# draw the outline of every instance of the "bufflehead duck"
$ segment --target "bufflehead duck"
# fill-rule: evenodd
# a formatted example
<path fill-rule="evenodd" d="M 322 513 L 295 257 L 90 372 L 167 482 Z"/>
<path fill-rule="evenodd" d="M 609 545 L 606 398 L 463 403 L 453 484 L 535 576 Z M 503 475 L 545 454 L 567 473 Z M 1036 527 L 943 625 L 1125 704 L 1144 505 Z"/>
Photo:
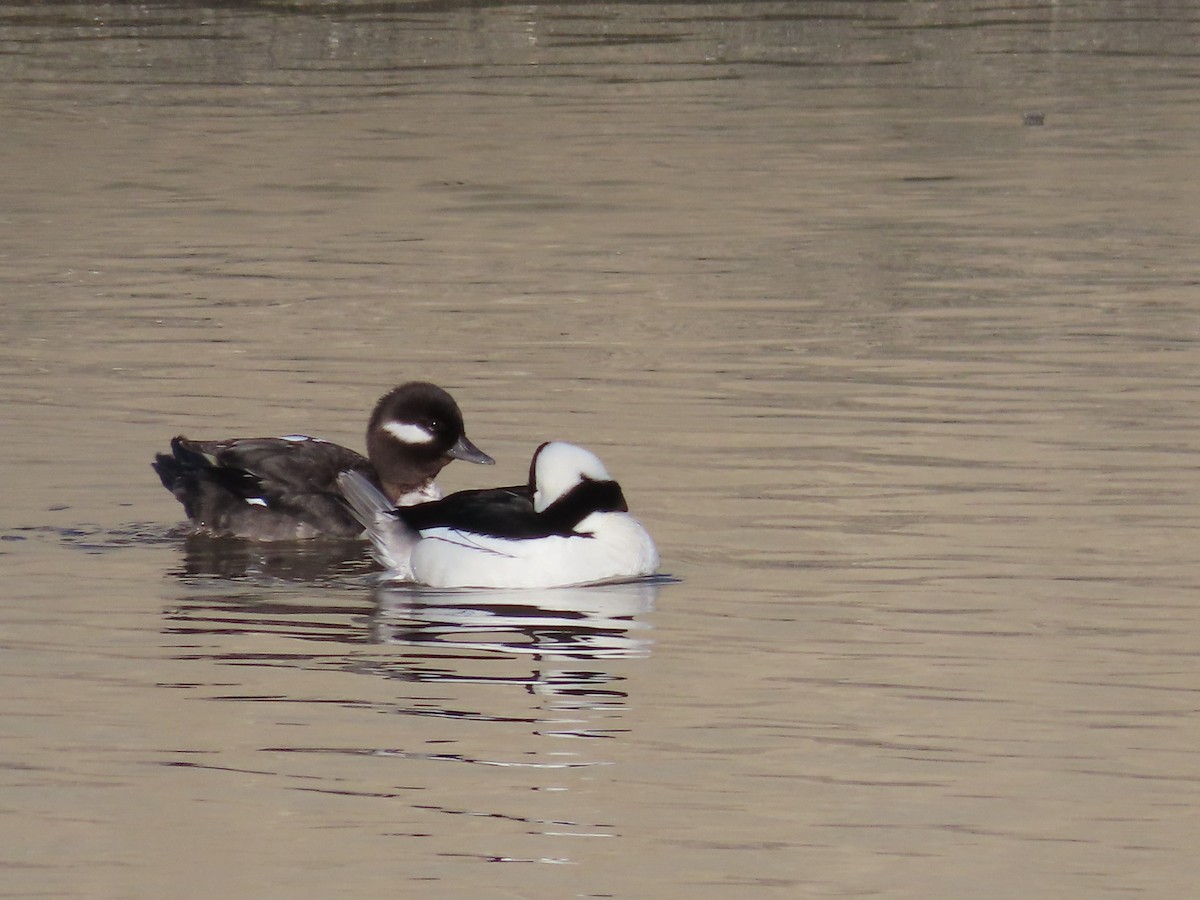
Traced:
<path fill-rule="evenodd" d="M 593 453 L 564 441 L 541 444 L 532 459 L 528 486 L 457 492 L 439 501 L 396 509 L 358 470 L 341 473 L 338 483 L 374 545 L 375 558 L 388 569 L 389 579 L 413 581 L 439 588 L 546 588 L 629 580 L 654 574 L 660 562 L 656 548 L 645 528 L 630 515 L 621 488 Z"/>
<path fill-rule="evenodd" d="M 367 458 L 338 444 L 304 435 L 201 441 L 178 436 L 171 441 L 172 454 L 158 454 L 153 465 L 163 484 L 182 504 L 197 533 L 265 541 L 361 537 L 363 529 L 341 497 L 337 483 L 339 472 L 354 471 L 397 506 L 438 499 L 442 496 L 433 478 L 455 458 L 485 465 L 495 461 L 466 438 L 461 411 L 449 393 L 428 382 L 409 382 L 390 391 L 375 404 L 366 433 Z"/>

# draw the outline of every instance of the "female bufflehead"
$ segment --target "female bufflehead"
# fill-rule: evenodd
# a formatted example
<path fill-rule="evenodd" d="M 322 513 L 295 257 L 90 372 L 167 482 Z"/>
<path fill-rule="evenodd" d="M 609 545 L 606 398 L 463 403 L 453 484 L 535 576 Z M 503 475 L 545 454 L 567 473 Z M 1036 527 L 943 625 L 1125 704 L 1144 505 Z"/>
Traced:
<path fill-rule="evenodd" d="M 427 382 L 409 382 L 394 389 L 380 399 L 371 414 L 366 435 L 368 458 L 334 443 L 299 434 L 284 437 L 194 441 L 178 435 L 171 442 L 172 455 L 158 454 L 153 465 L 165 487 L 181 502 L 197 533 L 268 541 L 359 537 L 363 530 L 339 493 L 337 478 L 342 471 L 353 471 L 399 507 L 442 497 L 433 479 L 454 458 L 487 465 L 495 461 L 466 438 L 460 409 L 447 391 Z"/>
<path fill-rule="evenodd" d="M 388 577 L 437 587 L 544 588 L 628 580 L 656 573 L 659 556 L 649 533 L 629 512 L 620 487 L 593 453 L 569 443 L 552 442 L 541 445 L 533 456 L 528 486 L 459 492 L 439 501 L 396 509 L 359 471 L 350 470 L 339 476 L 339 486 L 372 540 L 376 559 L 389 569 Z"/>

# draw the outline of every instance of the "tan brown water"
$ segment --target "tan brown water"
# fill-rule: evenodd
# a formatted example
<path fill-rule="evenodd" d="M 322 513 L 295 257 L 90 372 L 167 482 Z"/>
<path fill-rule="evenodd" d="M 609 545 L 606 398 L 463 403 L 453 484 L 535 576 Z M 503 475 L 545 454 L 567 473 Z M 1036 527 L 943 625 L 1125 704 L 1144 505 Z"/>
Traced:
<path fill-rule="evenodd" d="M 578 897 L 1181 898 L 1200 884 L 1200 452 L 1200 99 L 1199 14 L 1186 3 L 357 4 L 9 4 L 0 8 L 0 402 L 4 411 L 0 522 L 0 894 L 77 898 Z M 500 465 L 446 469 L 449 490 L 521 479 L 536 443 L 562 437 L 598 450 L 657 539 L 672 585 L 461 597 L 373 590 L 363 555 L 216 547 L 179 536 L 180 510 L 148 466 L 169 438 L 312 432 L 360 448 L 368 407 L 385 388 L 412 377 L 437 381 L 456 394 L 472 437 Z"/>

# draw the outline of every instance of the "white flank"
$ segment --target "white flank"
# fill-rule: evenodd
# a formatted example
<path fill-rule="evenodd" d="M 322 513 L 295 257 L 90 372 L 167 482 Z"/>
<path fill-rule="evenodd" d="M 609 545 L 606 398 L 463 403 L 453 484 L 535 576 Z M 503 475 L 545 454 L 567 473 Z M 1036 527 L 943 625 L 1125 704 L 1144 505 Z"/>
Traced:
<path fill-rule="evenodd" d="M 434 436 L 423 427 L 414 423 L 394 421 L 388 421 L 382 429 L 404 444 L 426 444 L 434 441 Z"/>
<path fill-rule="evenodd" d="M 466 533 L 452 528 L 429 529 L 423 532 L 411 555 L 411 569 L 401 575 L 435 587 L 454 588 L 473 587 L 534 588 L 557 587 L 636 578 L 652 574 L 657 570 L 659 559 L 652 539 L 638 521 L 624 513 L 593 513 L 580 523 L 579 530 L 594 536 L 555 536 L 526 540 L 513 540 Z"/>
<path fill-rule="evenodd" d="M 245 498 L 245 502 L 249 505 L 254 505 L 263 507 L 267 507 L 268 505 L 265 499 L 257 497 Z"/>
<path fill-rule="evenodd" d="M 525 539 L 496 537 L 445 526 L 414 532 L 392 513 L 392 504 L 360 473 L 351 471 L 340 474 L 338 483 L 372 541 L 374 556 L 388 571 L 384 577 L 394 581 L 411 581 L 439 588 L 552 588 L 625 581 L 655 574 L 660 560 L 654 543 L 644 527 L 627 512 L 593 512 L 577 524 L 575 534 Z M 537 488 L 534 508 L 540 511 L 585 479 L 610 480 L 609 473 L 594 454 L 572 445 L 556 442 L 543 446 L 534 464 Z M 411 443 L 410 428 L 429 438 L 425 431 L 412 424 L 393 422 L 383 426 L 394 436 Z M 431 482 L 399 500 L 403 503 L 422 499 L 421 493 L 437 490 Z"/>

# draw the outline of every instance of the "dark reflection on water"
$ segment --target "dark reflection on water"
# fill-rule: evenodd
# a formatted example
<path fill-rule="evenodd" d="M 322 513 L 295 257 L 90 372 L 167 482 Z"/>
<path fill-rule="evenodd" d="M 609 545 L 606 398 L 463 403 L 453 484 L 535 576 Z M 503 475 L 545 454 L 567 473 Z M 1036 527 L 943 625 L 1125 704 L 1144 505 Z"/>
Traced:
<path fill-rule="evenodd" d="M 209 577 L 222 579 L 253 580 L 268 579 L 312 583 L 332 581 L 340 583 L 378 570 L 361 541 L 322 541 L 303 544 L 260 544 L 230 539 L 215 539 L 200 535 L 188 535 L 183 540 L 183 562 L 176 574 L 182 578 Z"/>
<path fill-rule="evenodd" d="M 363 609 L 351 600 L 344 604 L 321 602 L 288 603 L 282 600 L 250 592 L 242 595 L 199 595 L 163 612 L 167 622 L 163 633 L 179 636 L 203 636 L 271 634 L 295 640 L 329 642 L 337 644 L 363 644 L 370 640 L 363 623 Z M 181 654 L 181 658 L 207 658 L 228 662 L 253 662 L 263 664 L 292 664 L 312 662 L 324 656 L 289 651 L 285 653 L 236 653 L 217 650 L 194 654 Z"/>
<path fill-rule="evenodd" d="M 361 541 L 336 541 L 283 544 L 256 543 L 227 539 L 217 539 L 190 534 L 185 526 L 157 523 L 135 522 L 112 526 L 87 523 L 53 526 L 23 526 L 0 531 L 0 549 L 5 543 L 44 542 L 58 544 L 94 556 L 110 555 L 138 548 L 176 548 L 181 558 L 180 566 L 167 572 L 187 583 L 203 584 L 210 580 L 224 581 L 232 585 L 270 585 L 277 582 L 340 586 L 354 584 L 378 569 Z"/>
<path fill-rule="evenodd" d="M 176 538 L 171 528 L 158 523 L 147 523 L 139 522 L 113 526 L 85 523 L 55 526 L 19 526 L 0 532 L 0 541 L 16 543 L 28 541 L 45 541 L 56 543 L 94 555 L 103 554 L 130 548 L 159 546 L 173 542 Z"/>

